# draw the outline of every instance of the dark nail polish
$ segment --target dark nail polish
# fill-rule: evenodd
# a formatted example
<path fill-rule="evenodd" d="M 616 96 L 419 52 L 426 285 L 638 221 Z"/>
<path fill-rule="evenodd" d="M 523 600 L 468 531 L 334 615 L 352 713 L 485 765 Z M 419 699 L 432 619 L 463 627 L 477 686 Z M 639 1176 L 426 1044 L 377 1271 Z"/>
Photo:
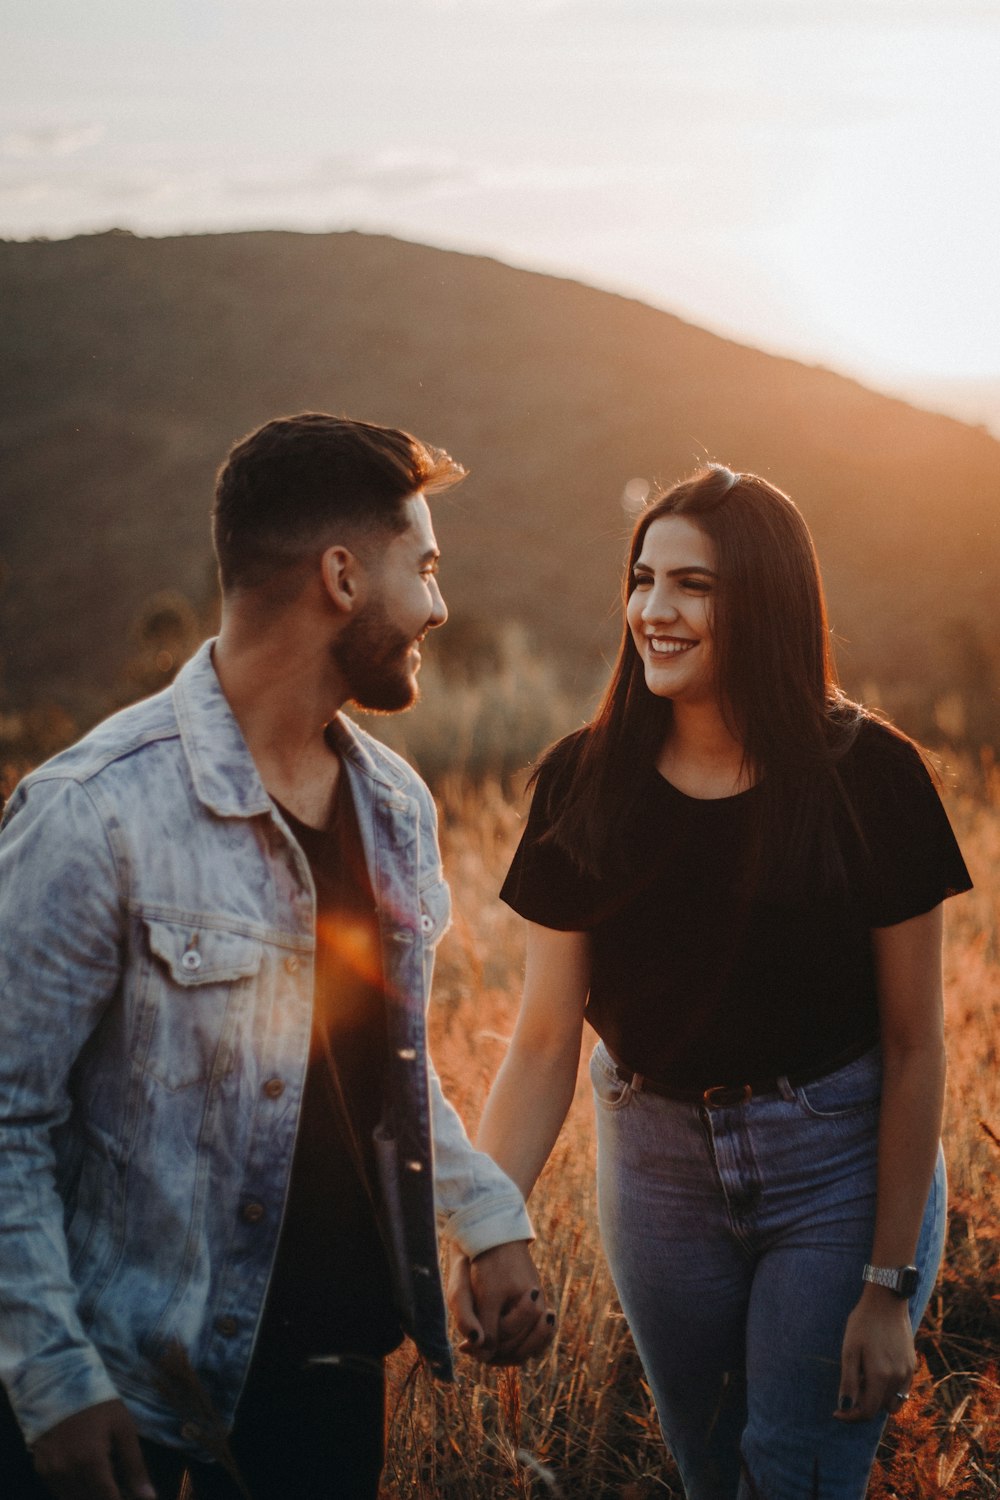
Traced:
<path fill-rule="evenodd" d="M 478 1342 L 480 1336 L 477 1331 L 473 1331 L 468 1334 L 468 1341 L 474 1344 Z"/>
<path fill-rule="evenodd" d="M 536 1302 L 540 1295 L 540 1290 L 537 1288 L 532 1291 L 530 1295 L 532 1302 Z"/>
<path fill-rule="evenodd" d="M 546 1316 L 546 1321 L 549 1326 L 554 1326 L 556 1320 L 554 1312 L 549 1312 Z"/>
<path fill-rule="evenodd" d="M 854 1403 L 852 1398 L 848 1394 L 841 1397 L 839 1404 L 839 1408 L 841 1412 L 849 1412 L 853 1407 Z"/>

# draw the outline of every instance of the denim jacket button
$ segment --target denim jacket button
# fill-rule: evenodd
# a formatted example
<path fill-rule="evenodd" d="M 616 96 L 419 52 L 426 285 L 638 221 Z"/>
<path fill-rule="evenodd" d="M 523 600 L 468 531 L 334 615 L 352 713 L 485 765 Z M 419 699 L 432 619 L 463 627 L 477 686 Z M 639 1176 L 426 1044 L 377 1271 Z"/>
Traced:
<path fill-rule="evenodd" d="M 196 971 L 201 967 L 202 961 L 200 953 L 194 948 L 190 948 L 181 956 L 181 966 L 186 970 L 192 972 Z"/>
<path fill-rule="evenodd" d="M 424 1168 L 423 1163 L 417 1159 L 411 1159 L 406 1162 L 406 1166 L 407 1170 L 416 1173 L 422 1172 Z"/>
<path fill-rule="evenodd" d="M 263 1087 L 263 1091 L 266 1097 L 276 1100 L 281 1097 L 285 1089 L 285 1082 L 277 1077 L 267 1080 Z"/>
<path fill-rule="evenodd" d="M 423 913 L 420 919 L 421 930 L 426 934 L 432 930 L 434 925 L 433 920 L 429 914 Z"/>
<path fill-rule="evenodd" d="M 298 972 L 301 960 L 296 955 L 291 955 L 285 959 L 284 966 L 287 972 L 293 975 Z"/>
<path fill-rule="evenodd" d="M 253 1201 L 244 1205 L 242 1212 L 243 1221 L 249 1224 L 256 1224 L 264 1217 L 265 1209 L 261 1203 Z"/>
<path fill-rule="evenodd" d="M 216 1331 L 221 1335 L 227 1338 L 234 1337 L 238 1330 L 238 1325 L 236 1319 L 231 1316 L 221 1316 L 215 1320 Z"/>

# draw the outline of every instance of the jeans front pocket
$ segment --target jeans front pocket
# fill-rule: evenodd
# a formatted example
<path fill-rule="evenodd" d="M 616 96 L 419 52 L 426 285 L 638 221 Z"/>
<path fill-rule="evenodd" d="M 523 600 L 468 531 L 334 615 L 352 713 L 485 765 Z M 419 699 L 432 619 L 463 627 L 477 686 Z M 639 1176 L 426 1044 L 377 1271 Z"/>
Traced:
<path fill-rule="evenodd" d="M 837 1119 L 877 1110 L 880 1102 L 882 1070 L 880 1052 L 876 1048 L 842 1067 L 795 1089 L 796 1098 L 805 1113 L 814 1119 Z"/>
<path fill-rule="evenodd" d="M 633 1099 L 634 1095 L 631 1085 L 619 1077 L 615 1066 L 603 1042 L 598 1042 L 591 1055 L 590 1064 L 590 1073 L 596 1103 L 605 1110 L 614 1111 L 621 1109 Z"/>
<path fill-rule="evenodd" d="M 143 918 L 148 968 L 145 986 L 145 1042 L 139 1060 L 143 1070 L 172 1091 L 206 1082 L 214 1072 L 230 1072 L 236 1059 L 219 1056 L 230 1019 L 246 989 L 260 970 L 263 950 L 261 942 L 240 932 L 218 927 L 205 919 L 188 921 L 144 914 Z"/>

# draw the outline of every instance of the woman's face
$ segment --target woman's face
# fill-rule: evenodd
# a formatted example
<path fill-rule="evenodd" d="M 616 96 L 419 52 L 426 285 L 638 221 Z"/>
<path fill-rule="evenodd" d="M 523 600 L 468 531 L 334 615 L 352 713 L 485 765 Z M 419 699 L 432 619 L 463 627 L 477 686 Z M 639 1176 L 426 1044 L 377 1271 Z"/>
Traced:
<path fill-rule="evenodd" d="M 654 695 L 689 704 L 716 699 L 715 670 L 712 631 L 713 596 L 717 585 L 715 549 L 710 539 L 691 521 L 681 516 L 666 516 L 649 523 L 633 571 L 633 586 L 625 612 L 635 647 L 643 662 L 646 685 Z"/>

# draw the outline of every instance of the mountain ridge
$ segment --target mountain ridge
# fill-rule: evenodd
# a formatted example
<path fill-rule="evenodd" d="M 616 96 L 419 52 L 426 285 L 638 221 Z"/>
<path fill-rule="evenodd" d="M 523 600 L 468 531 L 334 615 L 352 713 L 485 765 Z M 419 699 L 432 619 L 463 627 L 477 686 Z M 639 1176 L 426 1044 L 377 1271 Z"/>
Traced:
<path fill-rule="evenodd" d="M 957 690 L 986 703 L 994 690 L 999 608 L 995 572 L 1000 446 L 992 437 L 827 370 L 739 345 L 629 297 L 487 259 L 367 234 L 248 233 L 151 239 L 115 232 L 60 241 L 0 242 L 0 376 L 8 395 L 0 421 L 0 556 L 7 576 L 0 598 L 4 707 L 54 699 L 85 717 L 113 694 L 129 654 L 129 633 L 148 600 L 167 589 L 208 611 L 212 576 L 207 522 L 214 472 L 233 441 L 271 415 L 324 408 L 406 427 L 452 451 L 472 472 L 463 487 L 435 503 L 445 591 L 457 621 L 516 620 L 582 684 L 617 641 L 617 590 L 628 521 L 620 500 L 630 478 L 669 482 L 710 458 L 763 473 L 796 498 L 816 536 L 848 684 L 883 684 L 926 721 L 937 698 Z"/>

